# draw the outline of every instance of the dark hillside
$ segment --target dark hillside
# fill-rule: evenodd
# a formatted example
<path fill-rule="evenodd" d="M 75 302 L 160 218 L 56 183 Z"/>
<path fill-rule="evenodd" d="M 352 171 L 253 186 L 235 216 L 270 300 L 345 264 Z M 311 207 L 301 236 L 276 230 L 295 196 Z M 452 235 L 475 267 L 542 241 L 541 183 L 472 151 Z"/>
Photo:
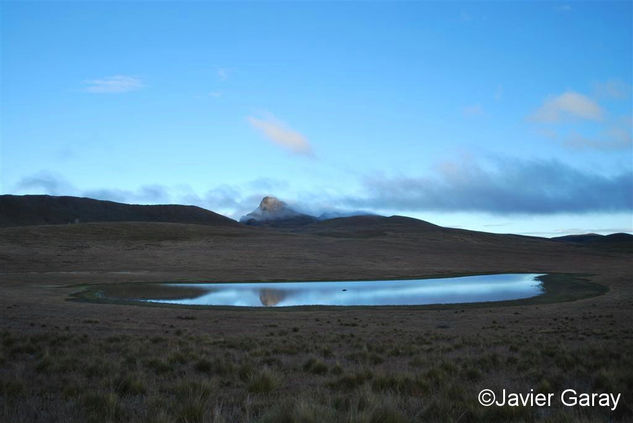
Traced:
<path fill-rule="evenodd" d="M 170 205 L 132 205 L 114 202 L 67 196 L 29 195 L 22 196 L 10 195 L 1 195 L 0 200 L 0 227 L 15 226 L 61 224 L 94 222 L 121 222 L 125 221 L 144 222 L 159 222 L 230 226 L 238 226 L 236 222 L 224 216 L 196 206 Z"/>
<path fill-rule="evenodd" d="M 570 235 L 552 238 L 552 240 L 559 242 L 563 242 L 581 245 L 610 251 L 629 252 L 633 252 L 633 235 L 626 233 L 614 233 L 609 235 L 591 234 Z"/>

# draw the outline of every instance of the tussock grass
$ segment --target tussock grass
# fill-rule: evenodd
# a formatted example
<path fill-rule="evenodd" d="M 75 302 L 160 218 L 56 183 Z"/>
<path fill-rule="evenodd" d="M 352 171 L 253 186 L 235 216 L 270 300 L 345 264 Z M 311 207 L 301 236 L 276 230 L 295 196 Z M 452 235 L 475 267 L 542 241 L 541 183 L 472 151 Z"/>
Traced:
<path fill-rule="evenodd" d="M 265 367 L 261 370 L 250 375 L 247 386 L 248 391 L 252 393 L 259 393 L 257 394 L 267 393 L 271 392 L 278 387 L 281 381 L 280 376 L 270 369 Z"/>
<path fill-rule="evenodd" d="M 544 417 L 549 421 L 627 421 L 633 418 L 633 412 L 626 402 L 613 413 L 602 409 L 526 408 L 482 408 L 476 401 L 477 392 L 484 387 L 499 390 L 504 387 L 520 391 L 555 392 L 565 387 L 602 392 L 621 392 L 626 399 L 633 393 L 633 358 L 628 352 L 633 349 L 632 332 L 622 337 L 605 340 L 601 338 L 567 342 L 556 335 L 519 333 L 489 337 L 483 343 L 480 335 L 453 337 L 432 331 L 408 336 L 402 333 L 383 342 L 368 342 L 363 336 L 333 333 L 315 342 L 310 336 L 292 335 L 271 338 L 264 332 L 260 338 L 178 335 L 167 336 L 75 334 L 45 330 L 30 336 L 4 330 L 0 336 L 0 421 L 56 421 L 94 422 L 319 422 L 492 421 L 536 421 Z M 383 357 L 383 361 L 370 359 L 373 354 Z"/>
<path fill-rule="evenodd" d="M 327 364 L 320 360 L 315 358 L 311 358 L 304 363 L 303 368 L 305 371 L 313 374 L 322 375 L 326 374 L 329 370 Z"/>

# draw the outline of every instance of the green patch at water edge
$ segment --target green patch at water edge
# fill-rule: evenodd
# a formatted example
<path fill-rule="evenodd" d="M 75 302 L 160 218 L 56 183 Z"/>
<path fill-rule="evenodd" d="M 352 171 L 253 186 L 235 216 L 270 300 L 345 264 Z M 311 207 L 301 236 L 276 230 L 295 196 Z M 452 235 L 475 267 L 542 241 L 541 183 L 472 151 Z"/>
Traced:
<path fill-rule="evenodd" d="M 381 306 L 304 306 L 264 308 L 257 309 L 292 310 L 319 309 L 350 307 L 357 308 L 376 308 L 441 309 L 542 304 L 573 301 L 598 296 L 609 292 L 607 287 L 591 280 L 591 275 L 583 274 L 574 274 L 550 273 L 538 277 L 542 284 L 543 294 L 529 298 L 513 300 L 448 304 Z M 140 282 L 132 283 L 93 285 L 87 285 L 71 295 L 70 300 L 98 303 L 132 304 L 159 307 L 169 307 L 229 309 L 235 309 L 235 306 L 191 305 L 168 304 L 142 301 L 146 298 L 161 299 L 177 299 L 194 298 L 205 291 L 201 288 L 192 287 L 189 281 L 186 286 L 178 286 L 178 283 L 150 283 Z M 250 309 L 253 307 L 239 307 L 239 309 Z"/>

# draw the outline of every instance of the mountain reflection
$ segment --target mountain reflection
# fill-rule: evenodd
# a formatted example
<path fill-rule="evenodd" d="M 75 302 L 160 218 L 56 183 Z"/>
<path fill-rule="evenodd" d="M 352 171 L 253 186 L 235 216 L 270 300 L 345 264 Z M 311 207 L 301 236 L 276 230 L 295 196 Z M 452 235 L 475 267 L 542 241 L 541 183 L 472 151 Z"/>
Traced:
<path fill-rule="evenodd" d="M 262 305 L 267 306 L 275 306 L 286 297 L 286 293 L 284 291 L 273 289 L 261 289 L 259 292 L 259 298 Z"/>
<path fill-rule="evenodd" d="M 187 284 L 169 285 L 190 289 L 194 287 L 203 294 L 190 298 L 178 299 L 149 299 L 146 301 L 179 304 L 257 307 L 277 307 L 326 305 L 335 306 L 413 305 L 463 303 L 511 300 L 532 297 L 544 293 L 538 274 L 497 274 L 435 279 L 407 280 L 290 282 L 260 282 Z"/>

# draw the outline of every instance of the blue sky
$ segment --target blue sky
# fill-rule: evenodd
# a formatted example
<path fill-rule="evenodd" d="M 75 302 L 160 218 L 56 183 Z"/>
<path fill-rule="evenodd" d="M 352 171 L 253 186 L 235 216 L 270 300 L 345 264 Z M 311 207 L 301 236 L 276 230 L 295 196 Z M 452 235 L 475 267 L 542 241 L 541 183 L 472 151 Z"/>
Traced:
<path fill-rule="evenodd" d="M 125 202 L 196 204 L 236 218 L 256 207 L 261 196 L 271 193 L 306 211 L 357 210 L 417 217 L 443 225 L 498 232 L 552 235 L 559 233 L 633 231 L 633 146 L 632 142 L 633 10 L 632 2 L 281 2 L 277 3 L 145 2 L 3 2 L 1 12 L 1 192 L 19 194 L 80 195 Z"/>

